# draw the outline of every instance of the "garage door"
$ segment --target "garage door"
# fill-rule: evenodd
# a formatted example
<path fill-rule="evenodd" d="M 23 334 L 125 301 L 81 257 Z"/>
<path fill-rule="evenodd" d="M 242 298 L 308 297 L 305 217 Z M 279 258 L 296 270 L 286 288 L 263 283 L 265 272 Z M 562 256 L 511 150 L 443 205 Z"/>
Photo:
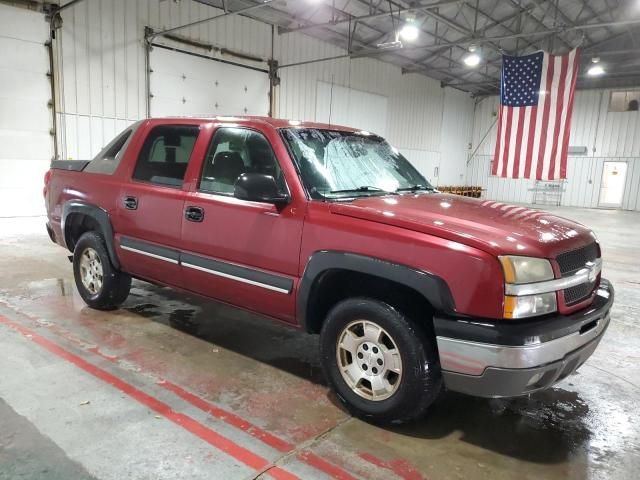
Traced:
<path fill-rule="evenodd" d="M 269 110 L 269 78 L 267 72 L 247 68 L 160 47 L 155 45 L 150 54 L 150 107 L 151 116 L 175 116 L 255 115 L 266 116 Z"/>
<path fill-rule="evenodd" d="M 47 49 L 44 45 L 48 38 L 48 26 L 42 14 L 6 5 L 0 5 L 0 197 L 0 217 L 44 215 L 44 204 L 42 196 L 43 177 L 52 159 L 52 140 L 49 133 L 51 122 L 50 111 L 47 104 L 50 99 L 50 85 L 47 75 L 49 64 Z"/>

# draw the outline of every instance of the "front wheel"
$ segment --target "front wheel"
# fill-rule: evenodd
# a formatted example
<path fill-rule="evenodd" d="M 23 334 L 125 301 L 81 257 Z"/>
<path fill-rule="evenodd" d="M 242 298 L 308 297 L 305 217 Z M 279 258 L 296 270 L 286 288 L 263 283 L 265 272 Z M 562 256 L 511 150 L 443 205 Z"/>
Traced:
<path fill-rule="evenodd" d="M 442 380 L 437 352 L 434 338 L 413 319 L 408 317 L 390 305 L 383 302 L 367 298 L 352 298 L 339 303 L 329 313 L 322 328 L 320 342 L 322 362 L 326 377 L 341 401 L 352 414 L 371 422 L 387 424 L 399 424 L 421 417 L 442 391 Z"/>
<path fill-rule="evenodd" d="M 131 287 L 131 276 L 119 271 L 112 265 L 108 255 L 103 237 L 97 232 L 91 231 L 83 234 L 78 241 L 74 248 L 73 265 L 76 288 L 87 305 L 97 310 L 110 310 L 118 308 L 127 298 Z"/>

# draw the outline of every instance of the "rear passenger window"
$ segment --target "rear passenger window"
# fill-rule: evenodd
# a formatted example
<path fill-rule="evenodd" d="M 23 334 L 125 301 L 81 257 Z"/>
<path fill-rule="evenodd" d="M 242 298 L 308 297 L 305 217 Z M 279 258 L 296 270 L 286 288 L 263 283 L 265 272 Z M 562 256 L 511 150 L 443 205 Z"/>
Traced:
<path fill-rule="evenodd" d="M 136 180 L 172 187 L 181 187 L 190 157 L 199 133 L 199 127 L 187 125 L 166 125 L 153 128 L 148 135 L 142 148 L 137 162 L 133 177 Z"/>

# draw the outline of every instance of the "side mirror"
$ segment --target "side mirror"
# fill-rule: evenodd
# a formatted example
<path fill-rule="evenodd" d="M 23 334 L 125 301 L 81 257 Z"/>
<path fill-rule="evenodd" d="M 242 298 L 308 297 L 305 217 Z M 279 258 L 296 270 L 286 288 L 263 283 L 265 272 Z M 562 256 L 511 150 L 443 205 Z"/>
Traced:
<path fill-rule="evenodd" d="M 258 202 L 271 203 L 280 206 L 286 205 L 290 200 L 289 196 L 279 193 L 277 185 L 273 176 L 257 173 L 243 173 L 236 181 L 234 187 L 234 197 L 239 199 Z"/>

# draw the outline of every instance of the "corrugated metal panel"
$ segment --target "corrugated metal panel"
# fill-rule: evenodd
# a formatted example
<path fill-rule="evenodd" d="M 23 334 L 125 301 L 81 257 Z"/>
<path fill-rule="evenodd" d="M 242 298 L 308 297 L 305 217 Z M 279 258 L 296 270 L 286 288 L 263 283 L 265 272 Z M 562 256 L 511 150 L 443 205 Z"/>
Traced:
<path fill-rule="evenodd" d="M 281 83 L 278 100 L 278 116 L 285 118 L 315 118 L 316 90 L 318 80 L 385 96 L 389 99 L 387 138 L 399 148 L 429 151 L 438 151 L 440 147 L 440 139 L 444 91 L 436 81 L 416 74 L 402 75 L 400 69 L 392 65 L 371 59 L 340 59 L 281 69 Z M 276 37 L 275 49 L 276 57 L 281 64 L 285 64 L 345 54 L 344 50 L 301 34 L 295 33 Z"/>
<path fill-rule="evenodd" d="M 640 115 L 637 111 L 633 112 L 608 112 L 611 90 L 585 90 L 576 92 L 571 128 L 570 145 L 586 146 L 590 155 L 596 156 L 627 157 L 635 157 L 640 155 Z M 482 137 L 495 121 L 498 108 L 498 97 L 487 97 L 480 101 L 475 110 L 473 139 L 475 149 Z M 478 155 L 493 154 L 495 143 L 496 132 L 495 126 L 478 151 Z"/>
<path fill-rule="evenodd" d="M 471 144 L 473 124 L 473 101 L 467 93 L 451 89 L 445 89 L 440 147 L 441 159 L 439 181 L 440 185 L 464 185 L 465 177 L 466 162 L 470 152 L 469 148 Z"/>
<path fill-rule="evenodd" d="M 621 208 L 628 210 L 640 210 L 640 157 L 601 157 L 577 156 L 568 158 L 567 171 L 567 179 L 564 183 L 561 204 L 565 206 L 592 208 L 598 208 L 604 162 L 608 161 L 627 162 L 627 169 L 623 202 Z M 469 165 L 467 172 L 467 185 L 480 185 L 484 188 L 483 198 L 501 201 L 520 203 L 532 203 L 535 180 L 519 179 L 508 179 L 492 176 L 490 170 L 492 155 L 475 156 Z"/>
<path fill-rule="evenodd" d="M 587 147 L 588 154 L 584 156 L 568 157 L 566 190 L 563 196 L 563 204 L 569 206 L 596 208 L 598 204 L 603 166 L 605 161 L 625 161 L 629 164 L 627 173 L 625 193 L 622 208 L 632 210 L 640 210 L 640 127 L 640 116 L 638 112 L 608 112 L 611 90 L 586 90 L 576 92 L 571 129 L 570 145 Z M 490 132 L 467 167 L 466 184 L 481 185 L 486 188 L 485 197 L 497 200 L 527 203 L 532 201 L 532 189 L 535 182 L 521 179 L 504 179 L 491 176 L 489 167 L 495 147 L 496 129 L 494 124 L 498 107 L 498 97 L 490 97 L 482 100 L 476 106 L 473 131 L 473 149 L 477 147 L 484 135 Z"/>
<path fill-rule="evenodd" d="M 144 31 L 146 25 L 158 30 L 213 16 L 221 11 L 196 2 L 175 2 L 155 0 L 128 1 L 124 0 L 86 0 L 63 13 L 63 26 L 56 43 L 56 69 L 61 80 L 58 85 L 59 141 L 63 158 L 91 158 L 120 130 L 130 123 L 146 116 L 146 93 Z M 243 17 L 233 16 L 181 30 L 178 34 L 207 43 L 264 58 L 271 55 L 271 26 Z"/>
<path fill-rule="evenodd" d="M 63 26 L 56 42 L 57 70 L 61 72 L 58 93 L 60 129 L 59 135 L 62 158 L 90 158 L 121 129 L 131 122 L 146 116 L 147 101 L 146 94 L 144 27 L 149 26 L 158 30 L 209 17 L 221 11 L 197 2 L 177 2 L 154 0 L 127 1 L 123 0 L 85 0 L 63 14 Z M 275 115 L 282 118 L 315 119 L 317 83 L 322 81 L 388 97 L 388 107 L 386 136 L 398 148 L 411 151 L 431 179 L 434 154 L 440 159 L 440 150 L 446 150 L 448 160 L 440 172 L 451 184 L 464 173 L 464 164 L 460 159 L 466 154 L 467 140 L 451 133 L 468 123 L 473 101 L 463 94 L 441 88 L 437 81 L 418 74 L 403 75 L 398 67 L 372 59 L 334 60 L 279 70 L 282 84 L 276 89 Z M 263 58 L 271 57 L 272 30 L 270 25 L 239 16 L 233 16 L 181 30 L 179 34 L 196 40 Z M 282 64 L 344 54 L 345 50 L 298 33 L 275 36 L 274 57 Z M 443 129 L 443 117 L 447 119 L 446 133 Z"/>

